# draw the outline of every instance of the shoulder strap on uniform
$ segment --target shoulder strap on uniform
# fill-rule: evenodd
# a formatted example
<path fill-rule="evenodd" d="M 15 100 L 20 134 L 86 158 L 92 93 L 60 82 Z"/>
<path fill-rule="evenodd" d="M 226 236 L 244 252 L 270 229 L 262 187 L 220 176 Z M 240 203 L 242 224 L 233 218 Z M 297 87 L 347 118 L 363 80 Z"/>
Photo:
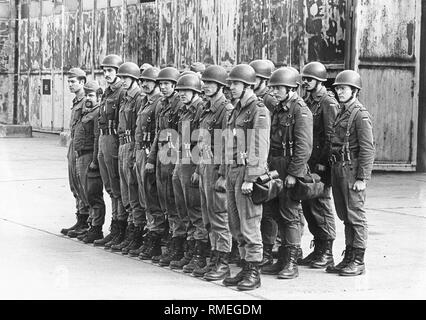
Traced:
<path fill-rule="evenodd" d="M 350 129 L 353 123 L 353 122 L 361 108 L 359 105 L 356 105 L 352 111 L 349 118 L 348 122 L 347 129 L 344 142 L 347 144 L 349 140 L 350 133 Z"/>

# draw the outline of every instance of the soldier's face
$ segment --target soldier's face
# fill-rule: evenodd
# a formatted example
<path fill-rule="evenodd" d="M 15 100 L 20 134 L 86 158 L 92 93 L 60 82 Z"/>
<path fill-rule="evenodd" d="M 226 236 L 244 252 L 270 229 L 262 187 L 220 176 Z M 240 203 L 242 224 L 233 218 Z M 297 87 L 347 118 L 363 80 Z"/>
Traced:
<path fill-rule="evenodd" d="M 205 81 L 203 86 L 203 90 L 206 96 L 212 96 L 217 92 L 218 88 L 218 84 L 214 82 L 209 81 Z"/>
<path fill-rule="evenodd" d="M 98 102 L 98 97 L 96 93 L 96 92 L 91 91 L 93 92 L 90 92 L 86 93 L 86 101 L 90 101 L 93 105 L 93 106 L 97 104 Z"/>
<path fill-rule="evenodd" d="M 144 80 L 143 79 L 141 86 L 142 89 L 144 93 L 149 94 L 154 90 L 156 83 L 154 81 Z"/>
<path fill-rule="evenodd" d="M 175 85 L 173 82 L 169 81 L 160 81 L 160 89 L 162 94 L 166 97 L 168 97 L 172 95 L 174 91 Z"/>
<path fill-rule="evenodd" d="M 244 85 L 242 82 L 236 81 L 231 81 L 230 90 L 233 98 L 235 99 L 240 97 L 244 89 Z"/>
<path fill-rule="evenodd" d="M 340 103 L 345 103 L 349 101 L 352 97 L 353 94 L 352 89 L 350 86 L 344 85 L 337 85 L 335 89 L 338 96 L 338 99 Z"/>
<path fill-rule="evenodd" d="M 272 95 L 275 96 L 276 99 L 281 102 L 281 101 L 285 101 L 287 99 L 289 95 L 289 91 L 287 87 L 283 86 L 273 86 L 272 89 Z"/>
<path fill-rule="evenodd" d="M 68 83 L 69 89 L 71 93 L 75 93 L 79 91 L 83 88 L 84 84 L 83 81 L 79 81 L 76 76 L 71 78 L 68 78 Z"/>
<path fill-rule="evenodd" d="M 194 94 L 192 90 L 179 90 L 178 92 L 180 100 L 185 104 L 189 104 L 190 103 L 192 99 Z"/>
<path fill-rule="evenodd" d="M 114 82 L 117 76 L 117 70 L 114 68 L 110 67 L 107 67 L 103 68 L 104 77 L 108 84 L 110 84 Z"/>
<path fill-rule="evenodd" d="M 132 86 L 133 82 L 133 78 L 124 76 L 125 77 L 122 77 L 123 82 L 123 86 L 125 89 L 129 89 Z"/>
<path fill-rule="evenodd" d="M 256 81 L 254 86 L 254 90 L 257 90 L 260 86 L 261 83 L 263 79 L 259 77 L 256 77 Z"/>
<path fill-rule="evenodd" d="M 312 91 L 316 88 L 318 81 L 312 78 L 308 77 L 303 77 L 302 79 L 304 88 L 308 91 Z"/>

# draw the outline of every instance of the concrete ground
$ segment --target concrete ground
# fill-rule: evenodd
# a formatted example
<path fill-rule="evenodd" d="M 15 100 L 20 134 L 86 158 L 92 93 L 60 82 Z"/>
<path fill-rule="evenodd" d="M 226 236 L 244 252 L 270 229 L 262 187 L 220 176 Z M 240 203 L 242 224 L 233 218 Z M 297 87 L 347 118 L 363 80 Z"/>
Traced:
<path fill-rule="evenodd" d="M 362 276 L 346 278 L 299 266 L 300 277 L 294 280 L 278 280 L 271 276 L 262 276 L 262 288 L 248 292 L 240 292 L 235 289 L 197 279 L 183 273 L 108 251 L 62 236 L 59 229 L 74 224 L 74 200 L 69 189 L 67 175 L 66 148 L 59 145 L 58 135 L 40 134 L 35 133 L 33 138 L 12 138 L 0 139 L 0 244 L 2 255 L 0 266 L 0 299 L 135 299 L 158 300 L 178 299 L 187 300 L 260 300 L 322 299 L 426 299 L 426 218 L 426 174 L 412 173 L 375 173 L 369 186 L 366 204 L 369 224 L 369 245 L 366 255 L 367 273 Z M 343 225 L 337 220 L 337 239 L 334 246 L 334 258 L 339 262 L 344 248 Z M 308 253 L 311 236 L 306 228 L 302 245 L 304 253 Z M 106 232 L 110 219 L 110 198 L 105 197 L 107 205 Z M 233 266 L 233 275 L 239 269 Z"/>

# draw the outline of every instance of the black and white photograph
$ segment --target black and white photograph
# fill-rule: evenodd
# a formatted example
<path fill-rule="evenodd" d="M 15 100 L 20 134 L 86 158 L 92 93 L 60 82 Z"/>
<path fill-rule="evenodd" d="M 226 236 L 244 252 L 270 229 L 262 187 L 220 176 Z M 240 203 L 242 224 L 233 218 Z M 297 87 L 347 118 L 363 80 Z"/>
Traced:
<path fill-rule="evenodd" d="M 274 301 L 356 301 L 422 300 L 426 299 L 426 3 L 422 0 L 0 0 L 0 300 L 98 300 L 143 301 L 154 319 L 195 319 L 234 316 L 270 318 Z M 309 307 L 297 304 L 280 308 L 312 311 Z M 311 307 L 324 314 L 326 305 L 316 304 Z"/>

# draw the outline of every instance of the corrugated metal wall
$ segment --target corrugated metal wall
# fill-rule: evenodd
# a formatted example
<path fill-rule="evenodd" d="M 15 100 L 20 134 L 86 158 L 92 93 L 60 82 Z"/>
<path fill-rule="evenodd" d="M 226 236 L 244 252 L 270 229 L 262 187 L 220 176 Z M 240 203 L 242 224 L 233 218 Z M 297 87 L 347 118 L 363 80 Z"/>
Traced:
<path fill-rule="evenodd" d="M 28 123 L 37 128 L 53 131 L 65 130 L 69 121 L 71 97 L 67 90 L 65 73 L 72 66 L 80 66 L 95 78 L 102 80 L 99 66 L 105 54 L 114 53 L 122 55 L 125 60 L 140 64 L 147 62 L 158 66 L 171 63 L 183 69 L 195 61 L 203 61 L 207 58 L 227 67 L 240 62 L 247 62 L 257 58 L 268 58 L 281 64 L 288 64 L 298 67 L 306 61 L 320 59 L 325 62 L 336 64 L 343 68 L 344 60 L 346 1 L 342 0 L 315 1 L 307 0 L 160 0 L 141 3 L 135 0 L 102 0 L 92 1 L 70 0 L 22 0 L 19 9 L 19 78 L 18 113 L 19 123 Z M 43 82 L 50 81 L 51 85 L 51 94 L 43 94 Z"/>
<path fill-rule="evenodd" d="M 363 79 L 363 85 L 365 89 L 361 91 L 361 99 L 373 116 L 376 145 L 376 167 L 386 169 L 396 166 L 400 169 L 413 170 L 416 164 L 417 146 L 419 75 L 421 0 L 406 1 L 398 0 L 360 0 L 356 11 L 357 36 L 356 65 Z"/>

